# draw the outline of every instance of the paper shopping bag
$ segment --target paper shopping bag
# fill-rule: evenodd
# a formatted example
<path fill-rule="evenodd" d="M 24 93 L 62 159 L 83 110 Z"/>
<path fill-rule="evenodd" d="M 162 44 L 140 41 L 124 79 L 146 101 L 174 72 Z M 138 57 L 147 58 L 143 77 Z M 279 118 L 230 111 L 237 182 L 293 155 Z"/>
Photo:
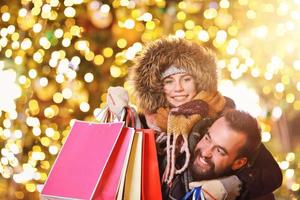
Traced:
<path fill-rule="evenodd" d="M 150 129 L 137 129 L 134 137 L 134 141 L 131 149 L 126 153 L 130 154 L 130 158 L 128 163 L 124 162 L 123 170 L 120 182 L 120 186 L 118 192 L 117 200 L 129 200 L 133 199 L 140 200 L 162 199 L 160 180 L 158 162 L 156 152 L 156 147 L 154 135 L 154 131 Z M 135 127 L 135 122 L 134 113 L 131 109 L 127 109 L 126 118 L 126 125 L 130 125 Z"/>
<path fill-rule="evenodd" d="M 96 189 L 103 174 L 105 167 L 121 133 L 124 124 L 123 122 L 102 124 L 90 123 L 80 121 L 76 121 L 73 126 L 66 141 L 61 150 L 50 172 L 41 194 L 43 199 L 90 199 L 94 198 Z"/>
<path fill-rule="evenodd" d="M 132 145 L 133 141 L 130 142 L 132 143 L 129 143 L 123 164 L 122 171 L 120 177 L 119 185 L 117 195 L 116 200 L 122 200 L 123 198 L 124 193 L 125 179 L 128 166 L 130 155 L 132 147 Z M 134 135 L 133 134 L 132 141 L 134 137 Z"/>
<path fill-rule="evenodd" d="M 142 163 L 142 200 L 160 200 L 162 199 L 161 186 L 160 181 L 159 168 L 157 156 L 156 146 L 154 134 L 155 134 L 153 130 L 149 129 L 144 129 L 142 130 L 143 134 L 143 142 Z"/>
<path fill-rule="evenodd" d="M 133 144 L 131 150 L 128 164 L 126 172 L 124 190 L 123 199 L 126 200 L 140 200 L 141 198 L 141 179 L 142 151 L 142 144 L 143 136 L 142 132 L 136 132 L 134 136 Z"/>
<path fill-rule="evenodd" d="M 128 159 L 129 156 L 126 156 L 127 152 L 129 151 L 130 152 L 134 136 L 135 130 L 132 128 L 123 128 L 123 129 L 119 137 L 111 155 L 105 168 L 102 176 L 100 180 L 96 191 L 94 197 L 95 200 L 115 200 L 117 195 L 118 188 L 120 183 L 120 179 L 124 164 L 124 162 L 127 167 Z"/>

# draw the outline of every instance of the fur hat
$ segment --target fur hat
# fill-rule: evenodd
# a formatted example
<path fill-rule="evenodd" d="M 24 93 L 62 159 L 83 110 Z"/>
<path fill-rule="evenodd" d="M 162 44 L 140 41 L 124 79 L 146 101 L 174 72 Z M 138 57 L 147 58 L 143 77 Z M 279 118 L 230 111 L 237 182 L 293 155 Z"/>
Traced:
<path fill-rule="evenodd" d="M 217 79 L 215 55 L 209 50 L 193 42 L 173 37 L 168 37 L 166 38 L 159 39 L 149 43 L 145 46 L 143 50 L 135 59 L 135 63 L 129 72 L 129 83 L 133 85 L 134 92 L 138 102 L 138 106 L 141 111 L 144 112 L 154 113 L 160 107 L 168 107 L 169 104 L 164 95 L 163 88 L 162 73 L 168 68 L 173 65 L 179 68 L 181 68 L 189 74 L 193 76 L 196 82 L 198 93 L 202 90 L 209 91 L 217 91 Z"/>

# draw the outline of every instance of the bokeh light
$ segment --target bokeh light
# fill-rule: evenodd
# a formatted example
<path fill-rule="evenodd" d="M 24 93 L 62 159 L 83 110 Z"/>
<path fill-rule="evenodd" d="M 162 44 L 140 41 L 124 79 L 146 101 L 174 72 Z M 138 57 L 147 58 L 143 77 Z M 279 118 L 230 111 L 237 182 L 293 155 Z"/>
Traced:
<path fill-rule="evenodd" d="M 13 1 L 1 1 L 0 6 L 0 184 L 0 199 L 38 199 L 38 194 L 46 180 L 53 163 L 67 137 L 74 120 L 94 121 L 101 108 L 105 105 L 107 87 L 120 85 L 132 92 L 132 86 L 125 80 L 136 56 L 140 53 L 144 44 L 167 35 L 172 35 L 194 41 L 215 51 L 218 61 L 219 90 L 225 95 L 234 99 L 238 109 L 247 111 L 258 119 L 262 130 L 262 142 L 269 148 L 281 167 L 284 177 L 283 186 L 274 193 L 277 199 L 299 199 L 300 184 L 299 151 L 300 89 L 300 13 L 300 0 L 269 1 L 265 0 L 248 0 L 192 1 L 188 0 L 176 1 L 157 0 L 153 1 L 133 1 L 123 0 L 119 1 L 75 0 L 22 0 L 17 3 Z M 135 96 L 131 96 L 132 104 L 136 102 Z"/>

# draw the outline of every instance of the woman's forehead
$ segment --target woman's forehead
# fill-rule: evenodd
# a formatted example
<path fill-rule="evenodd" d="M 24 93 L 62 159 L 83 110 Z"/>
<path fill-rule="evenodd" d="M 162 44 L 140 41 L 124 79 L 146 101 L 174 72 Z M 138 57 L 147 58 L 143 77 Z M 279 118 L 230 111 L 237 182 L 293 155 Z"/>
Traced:
<path fill-rule="evenodd" d="M 188 73 L 184 72 L 185 73 L 179 73 L 171 75 L 170 75 L 163 79 L 172 78 L 176 79 L 174 78 L 180 78 L 187 77 L 187 76 L 191 77 L 193 76 Z"/>

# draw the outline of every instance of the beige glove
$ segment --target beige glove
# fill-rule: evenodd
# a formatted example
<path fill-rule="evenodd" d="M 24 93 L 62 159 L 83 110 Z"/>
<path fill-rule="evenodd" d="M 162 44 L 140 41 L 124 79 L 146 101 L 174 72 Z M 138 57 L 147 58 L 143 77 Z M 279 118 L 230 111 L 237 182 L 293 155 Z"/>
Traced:
<path fill-rule="evenodd" d="M 215 180 L 208 180 L 197 182 L 193 182 L 189 183 L 189 188 L 191 189 L 202 186 L 202 190 L 204 194 L 206 200 L 224 200 L 227 198 L 228 194 L 220 180 Z"/>
<path fill-rule="evenodd" d="M 122 87 L 118 86 L 119 87 L 110 87 L 108 88 L 107 99 L 107 103 L 109 110 L 119 118 L 121 115 L 122 111 L 124 107 L 128 106 L 129 100 L 129 96 L 127 91 Z"/>

